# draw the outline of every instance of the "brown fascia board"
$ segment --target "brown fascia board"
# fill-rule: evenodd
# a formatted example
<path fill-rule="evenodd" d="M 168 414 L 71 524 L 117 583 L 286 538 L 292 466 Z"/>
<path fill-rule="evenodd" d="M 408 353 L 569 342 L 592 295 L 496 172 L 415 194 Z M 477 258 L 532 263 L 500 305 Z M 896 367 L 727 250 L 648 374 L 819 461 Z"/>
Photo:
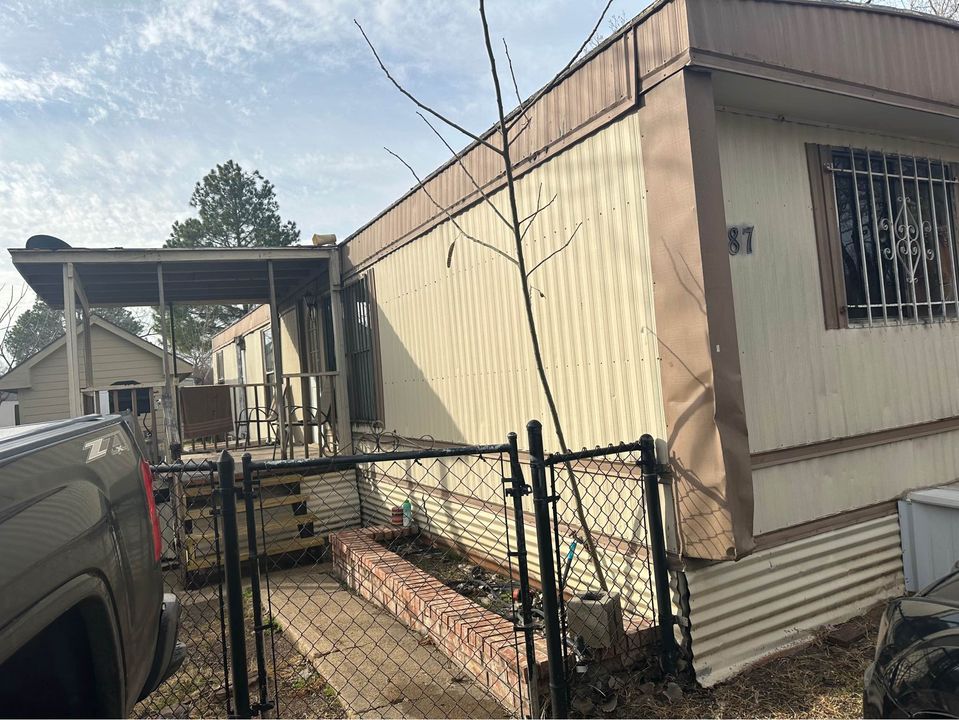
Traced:
<path fill-rule="evenodd" d="M 517 175 L 522 175 L 639 106 L 641 96 L 685 66 L 750 76 L 959 118 L 959 75 L 951 71 L 959 64 L 959 24 L 929 16 L 887 8 L 817 0 L 658 0 L 570 68 L 550 95 L 570 83 L 589 83 L 589 66 L 612 55 L 617 44 L 622 44 L 631 57 L 625 59 L 632 77 L 629 95 L 599 110 L 586 122 L 568 129 L 517 159 Z M 418 196 L 418 184 L 344 240 L 346 276 L 353 275 L 445 221 L 445 216 Z M 482 201 L 482 196 L 471 187 L 456 197 L 440 199 L 455 215 Z M 884 49 L 884 57 L 894 58 L 880 67 L 860 45 L 841 41 L 850 36 Z M 461 172 L 454 157 L 423 179 L 428 185 L 445 174 Z M 916 48 L 921 48 L 929 59 L 942 58 L 928 73 L 917 67 Z M 422 219 L 392 221 L 389 216 L 404 203 L 419 213 L 403 212 Z M 497 191 L 505 182 L 502 177 L 481 178 L 486 194 Z M 474 141 L 459 156 L 465 159 L 480 146 Z M 495 141 L 495 125 L 480 136 Z"/>

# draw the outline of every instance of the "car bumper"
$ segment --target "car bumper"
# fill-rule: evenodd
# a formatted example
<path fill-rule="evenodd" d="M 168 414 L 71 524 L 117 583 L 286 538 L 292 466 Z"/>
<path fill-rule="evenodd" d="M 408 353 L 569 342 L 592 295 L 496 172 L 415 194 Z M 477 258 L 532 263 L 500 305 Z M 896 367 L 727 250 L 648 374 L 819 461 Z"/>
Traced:
<path fill-rule="evenodd" d="M 867 719 L 872 718 L 882 718 L 886 697 L 886 690 L 884 685 L 878 677 L 875 668 L 875 663 L 870 663 L 866 669 L 864 674 L 863 707 L 863 718 Z"/>
<path fill-rule="evenodd" d="M 185 646 L 176 640 L 181 608 L 179 601 L 175 595 L 167 593 L 163 597 L 160 616 L 157 643 L 153 662 L 146 682 L 139 698 L 141 700 L 149 695 L 165 680 L 178 670 L 185 657 Z"/>

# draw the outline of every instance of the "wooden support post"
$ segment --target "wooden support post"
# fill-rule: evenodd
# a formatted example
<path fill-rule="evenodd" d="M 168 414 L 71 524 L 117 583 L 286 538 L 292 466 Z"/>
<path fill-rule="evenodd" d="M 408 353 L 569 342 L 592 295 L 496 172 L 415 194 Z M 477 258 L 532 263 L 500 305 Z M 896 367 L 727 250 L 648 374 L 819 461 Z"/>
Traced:
<path fill-rule="evenodd" d="M 167 338 L 166 315 L 166 307 L 162 263 L 157 263 L 157 276 L 159 299 L 158 311 L 163 353 L 162 362 L 164 377 L 164 385 L 161 395 L 161 404 L 164 416 L 164 424 L 167 443 L 168 460 L 176 460 L 179 453 L 180 438 L 176 420 L 176 413 Z"/>
<path fill-rule="evenodd" d="M 83 413 L 82 395 L 80 388 L 78 342 L 74 267 L 72 263 L 64 263 L 63 270 L 64 313 L 66 332 L 68 397 L 70 417 L 80 417 Z"/>
<path fill-rule="evenodd" d="M 312 388 L 315 378 L 306 376 L 306 374 L 317 372 L 310 365 L 310 356 L 306 326 L 309 320 L 309 314 L 305 297 L 301 297 L 297 304 L 297 343 L 299 359 L 300 387 L 302 412 L 303 438 L 305 450 L 304 457 L 309 457 L 309 446 L 314 440 L 314 422 L 319 409 L 313 406 L 312 397 Z"/>
<path fill-rule="evenodd" d="M 334 379 L 334 386 L 337 441 L 338 445 L 337 452 L 341 454 L 352 451 L 352 430 L 349 405 L 347 364 L 345 344 L 344 315 L 341 294 L 341 265 L 338 247 L 330 256 L 329 274 L 334 352 L 337 373 Z"/>
<path fill-rule="evenodd" d="M 274 366 L 274 391 L 278 424 L 278 438 L 281 450 L 281 459 L 287 459 L 287 447 L 286 440 L 288 428 L 287 421 L 286 403 L 283 394 L 282 336 L 279 314 L 276 297 L 273 262 L 269 260 L 267 264 L 269 284 L 270 317 Z"/>
<path fill-rule="evenodd" d="M 83 331 L 84 389 L 88 390 L 95 387 L 94 370 L 94 364 L 92 344 L 91 309 L 79 272 L 74 270 L 74 286 L 76 297 L 79 299 L 82 311 Z M 101 413 L 98 393 L 94 393 L 91 397 L 93 405 L 93 412 Z M 85 405 L 82 396 L 81 403 Z"/>

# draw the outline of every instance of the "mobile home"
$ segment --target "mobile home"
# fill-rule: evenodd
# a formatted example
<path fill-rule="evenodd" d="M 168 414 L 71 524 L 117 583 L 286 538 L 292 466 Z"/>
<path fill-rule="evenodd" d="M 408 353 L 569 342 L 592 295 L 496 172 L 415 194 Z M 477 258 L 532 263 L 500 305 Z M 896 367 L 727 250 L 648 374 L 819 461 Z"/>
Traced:
<path fill-rule="evenodd" d="M 527 233 L 525 251 L 532 265 L 556 251 L 582 222 L 574 240 L 530 278 L 545 357 L 571 444 L 586 446 L 633 439 L 648 431 L 666 443 L 674 481 L 673 553 L 681 562 L 680 602 L 688 611 L 695 668 L 701 681 L 711 683 L 831 622 L 839 621 L 902 589 L 902 563 L 895 500 L 911 488 L 951 483 L 959 478 L 959 312 L 956 185 L 959 172 L 959 27 L 943 20 L 872 6 L 801 0 L 660 0 L 570 70 L 560 83 L 529 110 L 529 128 L 515 140 L 520 204 L 527 215 L 543 207 Z M 503 170 L 490 151 L 477 144 L 462 157 L 436 170 L 425 182 L 431 196 L 451 211 L 455 225 L 420 188 L 412 190 L 345 241 L 343 291 L 374 310 L 363 326 L 374 339 L 368 352 L 350 356 L 352 422 L 379 422 L 405 436 L 427 435 L 449 443 L 486 442 L 547 413 L 532 361 L 515 267 L 495 253 L 464 238 L 457 228 L 507 252 L 512 239 L 469 178 L 470 174 L 500 208 L 505 206 Z M 352 385 L 356 372 L 372 381 Z"/>

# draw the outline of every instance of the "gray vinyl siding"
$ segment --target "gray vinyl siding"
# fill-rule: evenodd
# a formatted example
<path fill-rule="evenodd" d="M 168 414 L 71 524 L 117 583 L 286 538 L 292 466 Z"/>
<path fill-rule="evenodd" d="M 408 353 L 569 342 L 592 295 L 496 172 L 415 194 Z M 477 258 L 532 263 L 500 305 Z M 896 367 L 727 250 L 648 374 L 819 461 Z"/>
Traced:
<path fill-rule="evenodd" d="M 99 327 L 93 326 L 92 345 L 94 360 L 94 386 L 100 387 L 124 380 L 159 384 L 163 383 L 162 361 L 160 357 Z M 61 419 L 69 417 L 66 357 L 66 348 L 63 346 L 31 368 L 31 387 L 19 391 L 21 424 Z M 82 350 L 83 346 L 81 333 L 80 352 L 80 378 L 85 378 L 85 364 Z"/>

